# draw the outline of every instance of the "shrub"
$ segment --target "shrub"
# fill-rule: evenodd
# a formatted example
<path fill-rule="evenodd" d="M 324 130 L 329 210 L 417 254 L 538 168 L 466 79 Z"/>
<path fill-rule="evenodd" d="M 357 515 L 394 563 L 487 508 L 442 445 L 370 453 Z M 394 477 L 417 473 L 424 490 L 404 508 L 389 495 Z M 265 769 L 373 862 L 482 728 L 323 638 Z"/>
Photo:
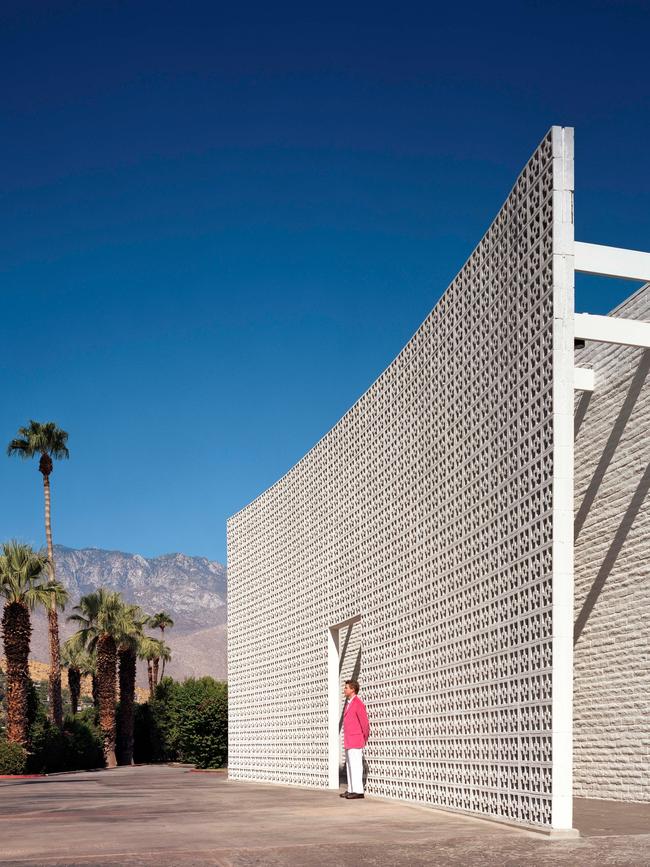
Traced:
<path fill-rule="evenodd" d="M 96 714 L 95 708 L 91 708 L 76 717 L 66 717 L 63 733 L 67 740 L 66 755 L 66 770 L 86 770 L 95 768 L 104 767 L 103 739 L 95 718 Z"/>
<path fill-rule="evenodd" d="M 170 706 L 161 701 L 153 701 L 135 705 L 134 712 L 134 763 L 143 763 L 174 761 L 177 757 L 176 751 L 172 744 L 172 738 Z"/>
<path fill-rule="evenodd" d="M 43 714 L 39 715 L 30 731 L 31 747 L 27 765 L 30 771 L 38 773 L 53 773 L 61 771 L 82 770 L 103 767 L 104 763 L 101 736 L 96 722 L 94 709 L 90 709 L 75 717 L 65 717 L 63 730 L 59 730 Z"/>
<path fill-rule="evenodd" d="M 0 739 L 0 774 L 5 775 L 19 775 L 24 773 L 27 759 L 27 754 L 24 748 L 18 744 L 9 742 L 4 739 Z"/>
<path fill-rule="evenodd" d="M 154 699 L 143 705 L 136 706 L 134 760 L 138 762 L 172 761 L 177 760 L 195 764 L 201 768 L 222 766 L 227 759 L 227 685 L 208 677 L 197 679 L 190 678 L 180 684 L 167 677 L 157 687 Z"/>
<path fill-rule="evenodd" d="M 227 760 L 227 724 L 228 720 L 227 685 L 208 677 L 198 679 L 189 679 L 184 682 L 176 700 L 175 719 L 175 744 L 180 760 L 192 763 L 200 768 L 221 767 Z"/>
<path fill-rule="evenodd" d="M 30 751 L 27 766 L 31 773 L 41 773 L 56 772 L 66 770 L 65 763 L 65 743 L 62 732 L 48 720 L 45 715 L 40 713 L 30 730 Z"/>
<path fill-rule="evenodd" d="M 154 723 L 149 702 L 142 704 L 136 703 L 134 707 L 134 751 L 133 756 L 135 764 L 145 764 L 160 760 L 154 754 L 153 741 Z"/>

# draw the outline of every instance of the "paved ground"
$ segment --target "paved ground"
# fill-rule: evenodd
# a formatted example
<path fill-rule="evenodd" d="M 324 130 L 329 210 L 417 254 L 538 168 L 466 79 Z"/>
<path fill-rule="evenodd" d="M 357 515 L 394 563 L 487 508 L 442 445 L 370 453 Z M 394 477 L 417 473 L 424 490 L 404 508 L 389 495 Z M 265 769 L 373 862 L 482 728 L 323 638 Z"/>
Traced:
<path fill-rule="evenodd" d="M 228 782 L 224 774 L 204 774 L 177 767 L 149 766 L 18 781 L 0 780 L 0 863 L 58 867 L 65 865 L 187 867 L 268 865 L 272 867 L 337 867 L 352 864 L 362 867 L 416 867 L 420 865 L 500 867 L 567 865 L 574 867 L 650 867 L 650 805 L 623 806 L 606 802 L 577 801 L 577 822 L 585 836 L 578 840 L 552 841 L 501 826 L 446 813 L 375 800 L 346 801 L 329 792 Z"/>

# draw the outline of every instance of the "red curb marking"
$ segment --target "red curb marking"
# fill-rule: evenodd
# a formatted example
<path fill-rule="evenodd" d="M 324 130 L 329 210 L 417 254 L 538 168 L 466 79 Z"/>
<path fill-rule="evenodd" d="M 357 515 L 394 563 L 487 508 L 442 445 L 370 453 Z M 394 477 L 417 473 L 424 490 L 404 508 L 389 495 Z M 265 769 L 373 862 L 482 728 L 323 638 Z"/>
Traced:
<path fill-rule="evenodd" d="M 0 779 L 25 779 L 45 777 L 47 774 L 26 774 L 22 775 L 0 775 Z"/>

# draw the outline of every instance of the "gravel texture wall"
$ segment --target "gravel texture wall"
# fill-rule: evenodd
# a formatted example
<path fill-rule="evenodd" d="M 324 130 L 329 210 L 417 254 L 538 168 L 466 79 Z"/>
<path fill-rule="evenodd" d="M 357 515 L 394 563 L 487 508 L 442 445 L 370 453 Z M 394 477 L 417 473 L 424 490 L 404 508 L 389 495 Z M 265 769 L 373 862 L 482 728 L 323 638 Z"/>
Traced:
<path fill-rule="evenodd" d="M 577 796 L 650 802 L 650 495 L 650 350 L 591 343 L 576 354 L 576 364 L 595 368 L 596 388 L 593 394 L 576 395 L 575 508 L 574 789 Z M 650 321 L 650 283 L 619 306 L 611 315 Z"/>

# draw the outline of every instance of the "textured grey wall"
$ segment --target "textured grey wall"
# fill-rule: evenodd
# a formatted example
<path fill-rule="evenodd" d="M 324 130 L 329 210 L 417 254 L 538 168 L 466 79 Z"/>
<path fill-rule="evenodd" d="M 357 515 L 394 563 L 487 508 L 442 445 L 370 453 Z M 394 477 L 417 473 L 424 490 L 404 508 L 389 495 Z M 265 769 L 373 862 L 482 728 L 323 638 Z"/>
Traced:
<path fill-rule="evenodd" d="M 644 801 L 650 801 L 650 495 L 650 350 L 592 343 L 576 354 L 576 363 L 596 369 L 596 389 L 592 396 L 576 398 L 575 498 L 575 535 L 574 764 L 574 790 L 578 796 Z M 613 315 L 650 321 L 650 286 L 646 286 L 614 311 Z"/>
<path fill-rule="evenodd" d="M 448 290 L 399 356 L 344 417 L 288 474 L 228 522 L 230 743 L 229 772 L 231 778 L 328 786 L 327 627 L 361 614 L 363 625 L 363 684 L 373 732 L 367 751 L 369 793 L 541 825 L 551 824 L 553 628 L 553 285 L 565 286 L 554 269 L 554 199 L 570 221 L 570 206 L 555 191 L 570 190 L 562 130 L 554 129 L 533 155 L 491 227 Z M 572 303 L 571 287 L 562 289 L 567 306 Z"/>

